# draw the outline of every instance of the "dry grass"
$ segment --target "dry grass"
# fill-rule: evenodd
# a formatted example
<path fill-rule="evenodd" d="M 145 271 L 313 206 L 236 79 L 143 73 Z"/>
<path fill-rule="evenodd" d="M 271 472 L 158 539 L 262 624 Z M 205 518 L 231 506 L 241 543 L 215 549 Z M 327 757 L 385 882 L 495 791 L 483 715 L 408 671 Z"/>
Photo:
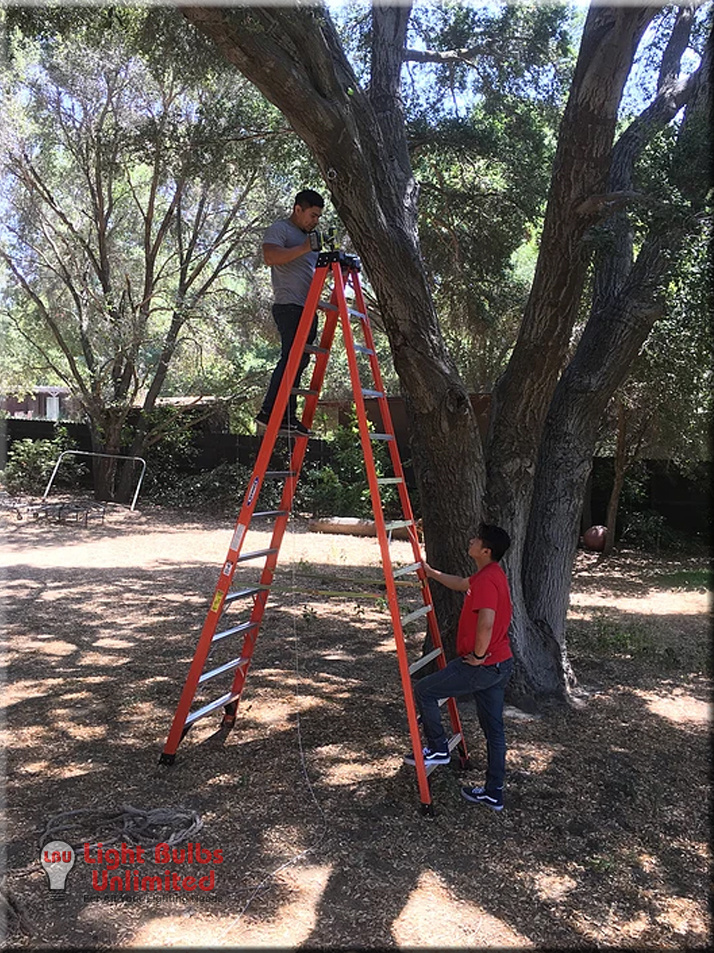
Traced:
<path fill-rule="evenodd" d="M 183 742 L 172 769 L 157 763 L 231 532 L 225 521 L 199 522 L 148 509 L 134 514 L 111 507 L 103 527 L 21 522 L 4 515 L 7 661 L 6 707 L 9 943 L 20 948 L 200 947 L 379 948 L 388 947 L 705 948 L 711 936 L 707 902 L 710 696 L 708 594 L 691 585 L 703 562 L 668 565 L 629 553 L 598 567 L 593 557 L 580 557 L 572 601 L 572 656 L 583 689 L 579 706 L 530 716 L 510 709 L 507 809 L 497 816 L 460 800 L 458 773 L 441 768 L 432 775 L 436 820 L 421 819 L 413 771 L 400 762 L 408 737 L 386 606 L 354 589 L 349 598 L 314 594 L 349 587 L 337 579 L 379 579 L 377 541 L 306 533 L 298 525 L 285 540 L 277 591 L 269 604 L 236 728 L 225 738 L 204 718 Z M 92 902 L 90 867 L 79 859 L 60 901 L 50 895 L 38 858 L 39 836 L 53 814 L 85 807 L 115 808 L 125 803 L 144 808 L 179 806 L 198 810 L 204 821 L 200 845 L 223 853 L 212 894 L 187 894 L 175 903 L 155 895 L 140 902 Z M 461 709 L 476 767 L 466 780 L 480 781 L 484 758 L 473 707 Z"/>

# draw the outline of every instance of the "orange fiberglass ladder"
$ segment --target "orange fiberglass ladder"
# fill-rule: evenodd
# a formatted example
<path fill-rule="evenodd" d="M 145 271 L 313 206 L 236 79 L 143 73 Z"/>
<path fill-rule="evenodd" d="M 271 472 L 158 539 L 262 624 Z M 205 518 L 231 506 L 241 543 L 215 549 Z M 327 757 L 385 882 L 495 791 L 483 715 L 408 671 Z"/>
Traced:
<path fill-rule="evenodd" d="M 309 430 L 313 422 L 338 321 L 342 329 L 381 556 L 423 814 L 434 816 L 428 778 L 434 766 L 425 766 L 411 680 L 413 674 L 434 660 L 439 669 L 446 664 L 434 607 L 422 561 L 420 545 L 359 278 L 359 260 L 340 251 L 323 251 L 318 258 L 316 269 L 291 352 L 239 514 L 229 548 L 193 658 L 160 762 L 172 765 L 179 744 L 195 721 L 223 707 L 222 727 L 227 730 L 233 727 L 276 568 L 281 544 L 286 529 L 309 438 L 296 433 L 290 437 L 291 454 L 288 470 L 269 470 L 270 463 L 291 393 L 304 395 L 302 423 Z M 425 616 L 433 649 L 411 665 L 408 660 L 403 627 Z M 253 517 L 269 517 L 275 521 L 269 548 L 244 554 L 242 547 Z M 424 606 L 402 616 L 400 610 L 396 578 L 416 573 Z M 391 530 L 406 526 L 415 561 L 409 565 L 393 569 L 389 544 Z M 456 749 L 463 767 L 468 766 L 468 755 L 456 704 L 451 698 L 447 702 L 451 725 L 450 751 Z M 237 564 L 262 560 L 262 570 L 256 586 L 233 590 L 231 586 Z M 259 495 L 265 480 L 284 481 L 278 510 L 255 511 Z M 192 711 L 196 696 L 211 681 L 224 675 L 233 679 L 228 692 Z M 403 520 L 386 521 L 379 489 L 385 484 L 397 487 Z M 394 476 L 378 477 L 371 441 L 386 441 Z M 206 661 L 221 641 L 233 642 L 242 637 L 241 653 L 229 652 L 231 659 L 206 669 Z M 307 352 L 317 357 L 308 389 L 292 389 L 301 358 Z M 377 398 L 384 430 L 383 434 L 369 431 L 364 398 Z M 312 318 L 319 307 L 327 313 L 318 347 L 307 344 Z M 357 355 L 367 358 L 372 377 L 372 387 L 363 387 Z M 246 618 L 222 622 L 229 609 L 242 604 Z M 322 300 L 323 288 L 332 279 L 330 301 Z M 361 330 L 364 344 L 355 343 L 352 324 Z M 351 286 L 355 308 L 348 307 L 345 293 Z"/>

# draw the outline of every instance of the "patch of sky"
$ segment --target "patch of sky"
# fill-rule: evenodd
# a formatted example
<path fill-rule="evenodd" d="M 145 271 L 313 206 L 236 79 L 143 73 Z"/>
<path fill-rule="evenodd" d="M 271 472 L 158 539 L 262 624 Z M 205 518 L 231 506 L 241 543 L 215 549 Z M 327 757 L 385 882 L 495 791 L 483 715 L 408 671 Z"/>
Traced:
<path fill-rule="evenodd" d="M 624 89 L 620 107 L 620 117 L 631 117 L 639 114 L 651 103 L 656 94 L 662 51 L 669 38 L 678 9 L 676 5 L 662 10 L 654 19 L 645 32 L 641 41 L 629 76 Z M 695 71 L 700 65 L 701 57 L 694 47 L 689 46 L 682 57 L 681 64 L 682 77 L 686 77 Z M 711 4 L 703 4 L 697 15 L 697 19 L 701 22 L 711 8 Z"/>

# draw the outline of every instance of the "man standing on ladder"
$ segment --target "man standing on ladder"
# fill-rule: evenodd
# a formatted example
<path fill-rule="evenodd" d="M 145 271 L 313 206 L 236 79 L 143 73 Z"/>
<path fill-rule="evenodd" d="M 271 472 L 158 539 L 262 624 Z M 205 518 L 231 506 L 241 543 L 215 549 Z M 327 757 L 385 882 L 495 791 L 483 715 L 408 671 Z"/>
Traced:
<path fill-rule="evenodd" d="M 263 256 L 265 264 L 270 266 L 274 300 L 272 313 L 281 338 L 281 356 L 274 370 L 260 411 L 255 419 L 260 432 L 267 426 L 287 363 L 316 267 L 318 251 L 313 248 L 309 233 L 317 228 L 324 206 L 324 198 L 314 190 L 304 189 L 296 195 L 291 216 L 273 223 L 265 232 L 263 238 Z M 297 396 L 291 393 L 286 418 L 284 418 L 279 433 L 284 434 L 312 435 L 297 417 Z M 301 375 L 309 363 L 309 357 L 305 353 L 292 386 L 299 387 Z M 317 315 L 315 315 L 307 343 L 312 344 L 317 336 Z"/>
<path fill-rule="evenodd" d="M 485 787 L 462 787 L 462 796 L 471 803 L 483 804 L 497 811 L 502 811 L 506 748 L 503 715 L 505 688 L 512 671 L 513 661 L 508 632 L 512 614 L 512 605 L 508 581 L 499 562 L 511 544 L 508 534 L 499 527 L 482 523 L 469 545 L 468 553 L 477 565 L 477 572 L 470 577 L 451 575 L 432 568 L 424 561 L 426 576 L 454 590 L 466 593 L 458 625 L 456 646 L 457 656 L 444 668 L 416 682 L 414 692 L 428 746 L 423 751 L 425 765 L 449 764 L 450 758 L 448 742 L 442 725 L 439 699 L 473 694 L 487 749 L 487 771 Z M 414 756 L 410 754 L 403 760 L 414 765 Z"/>

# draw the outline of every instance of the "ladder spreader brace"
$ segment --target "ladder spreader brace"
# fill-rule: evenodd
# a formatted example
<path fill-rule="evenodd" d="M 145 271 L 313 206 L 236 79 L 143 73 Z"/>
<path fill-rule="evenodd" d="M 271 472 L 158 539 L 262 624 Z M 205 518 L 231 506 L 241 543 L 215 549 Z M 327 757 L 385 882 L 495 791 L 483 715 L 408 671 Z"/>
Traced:
<path fill-rule="evenodd" d="M 321 252 L 289 358 L 255 463 L 228 550 L 176 710 L 160 763 L 167 765 L 174 763 L 177 747 L 192 725 L 203 717 L 223 707 L 222 727 L 227 730 L 233 727 L 273 579 L 309 439 L 296 433 L 289 437 L 290 462 L 287 470 L 269 470 L 270 463 L 291 393 L 304 395 L 302 423 L 309 430 L 314 419 L 338 322 L 342 329 L 379 545 L 413 752 L 422 812 L 426 817 L 434 814 L 428 778 L 434 766 L 425 766 L 411 676 L 433 661 L 440 670 L 446 665 L 440 633 L 421 555 L 421 549 L 359 277 L 359 260 L 340 251 Z M 425 617 L 433 650 L 409 664 L 403 626 Z M 395 579 L 415 572 L 421 589 L 423 607 L 401 616 Z M 242 548 L 253 517 L 270 517 L 274 520 L 271 543 L 266 549 L 243 553 Z M 410 565 L 393 569 L 388 535 L 395 527 L 407 527 L 414 560 Z M 447 705 L 451 726 L 450 751 L 456 750 L 463 767 L 468 767 L 468 754 L 455 701 L 449 697 Z M 237 564 L 265 558 L 258 584 L 235 590 L 230 589 Z M 191 711 L 197 693 L 207 682 L 231 672 L 232 680 L 229 691 Z M 239 655 L 208 670 L 205 665 L 216 644 L 239 635 L 243 638 Z M 277 510 L 256 511 L 257 501 L 265 479 L 283 480 L 282 496 Z M 390 522 L 384 518 L 380 488 L 384 485 L 396 486 L 404 519 Z M 394 475 L 378 478 L 372 446 L 374 440 L 386 441 Z M 300 390 L 292 387 L 305 351 L 316 355 L 309 388 Z M 365 406 L 365 396 L 378 399 L 384 433 L 370 432 Z M 313 317 L 319 307 L 327 313 L 318 347 L 307 344 Z M 219 623 L 228 608 L 242 602 L 249 616 L 219 630 Z M 372 377 L 372 386 L 364 388 L 357 354 L 367 357 Z M 329 301 L 321 299 L 327 279 L 333 279 Z M 352 324 L 360 329 L 364 344 L 355 343 Z M 354 308 L 347 305 L 346 290 L 350 285 L 354 296 Z"/>

